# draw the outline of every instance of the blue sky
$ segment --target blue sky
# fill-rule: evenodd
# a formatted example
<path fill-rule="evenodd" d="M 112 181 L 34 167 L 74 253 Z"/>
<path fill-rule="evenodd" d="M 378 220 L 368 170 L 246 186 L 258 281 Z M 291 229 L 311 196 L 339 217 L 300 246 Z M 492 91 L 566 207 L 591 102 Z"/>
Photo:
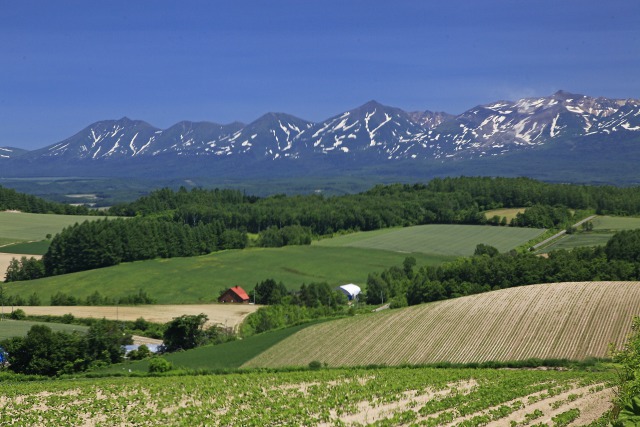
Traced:
<path fill-rule="evenodd" d="M 640 2 L 613 0 L 547 0 L 347 1 L 279 1 L 148 1 L 0 0 L 0 146 L 39 148 L 60 141 L 96 121 L 128 116 L 164 129 L 181 120 L 228 123 L 236 120 L 249 123 L 268 111 L 286 112 L 311 121 L 319 121 L 373 100 L 410 111 L 433 110 L 458 114 L 476 105 L 504 99 L 549 95 L 559 89 L 589 95 L 616 98 L 640 98 Z"/>

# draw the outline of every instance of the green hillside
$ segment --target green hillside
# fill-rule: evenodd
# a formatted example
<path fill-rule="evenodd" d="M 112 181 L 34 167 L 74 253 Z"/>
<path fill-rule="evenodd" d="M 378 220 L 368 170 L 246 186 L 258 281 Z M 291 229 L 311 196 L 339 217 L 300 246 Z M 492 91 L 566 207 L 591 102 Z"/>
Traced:
<path fill-rule="evenodd" d="M 291 289 L 297 289 L 304 283 L 325 281 L 332 285 L 348 283 L 365 283 L 369 273 L 382 270 L 401 263 L 408 254 L 396 252 L 361 248 L 306 246 L 291 246 L 282 248 L 261 248 L 225 251 L 197 257 L 164 259 L 124 263 L 116 266 L 29 281 L 8 283 L 4 286 L 8 294 L 16 294 L 26 297 L 35 292 L 46 305 L 51 295 L 60 292 L 84 298 L 97 291 L 104 296 L 121 297 L 143 290 L 160 304 L 194 303 L 215 301 L 222 290 L 234 285 L 239 285 L 250 291 L 257 283 L 269 278 L 281 281 Z M 419 265 L 434 265 L 452 259 L 451 257 L 413 253 Z"/>
<path fill-rule="evenodd" d="M 640 229 L 640 218 L 634 217 L 602 216 L 598 216 L 592 222 L 593 226 L 593 230 L 588 232 L 583 232 L 579 229 L 577 233 L 565 235 L 555 241 L 538 252 L 549 252 L 554 250 L 565 249 L 569 250 L 577 247 L 594 246 L 604 246 L 613 235 L 619 231 L 636 229 Z"/>
<path fill-rule="evenodd" d="M 171 362 L 176 368 L 213 370 L 238 368 L 243 364 L 284 339 L 301 330 L 314 324 L 315 322 L 295 326 L 248 337 L 244 339 L 221 344 L 199 347 L 188 351 L 171 353 L 163 357 Z M 120 372 L 124 369 L 141 372 L 148 372 L 149 360 L 142 360 L 118 365 L 109 366 L 99 372 L 112 373 Z"/>
<path fill-rule="evenodd" d="M 101 217 L 91 216 L 65 215 L 43 214 L 20 213 L 12 212 L 0 212 L 0 243 L 5 244 L 16 242 L 37 240 L 39 241 L 45 238 L 48 233 L 54 235 L 65 227 L 88 220 L 95 220 Z"/>
<path fill-rule="evenodd" d="M 416 252 L 449 256 L 469 256 L 473 254 L 477 245 L 481 243 L 496 247 L 500 252 L 505 252 L 518 246 L 542 234 L 546 230 L 524 228 L 466 225 L 451 225 L 431 224 L 426 225 L 402 228 L 385 229 L 368 232 L 357 233 L 319 241 L 316 245 L 328 247 L 353 247 L 388 250 L 400 252 L 414 253 Z"/>
<path fill-rule="evenodd" d="M 621 346 L 629 334 L 633 315 L 640 313 L 640 282 L 582 282 L 524 286 L 394 310 L 342 319 L 309 327 L 282 341 L 248 362 L 243 367 L 303 366 L 315 360 L 334 366 L 361 366 L 371 364 L 401 365 L 441 362 L 472 362 L 522 360 L 531 358 L 580 360 L 589 357 L 607 357 L 609 342 Z"/>
<path fill-rule="evenodd" d="M 29 321 L 23 321 L 11 320 L 6 318 L 7 314 L 5 312 L 5 318 L 0 323 L 0 340 L 2 340 L 16 336 L 25 336 L 29 330 L 34 325 L 44 325 L 49 327 L 55 332 L 59 331 L 66 332 L 74 332 L 72 331 L 86 332 L 89 327 L 69 324 Z"/>

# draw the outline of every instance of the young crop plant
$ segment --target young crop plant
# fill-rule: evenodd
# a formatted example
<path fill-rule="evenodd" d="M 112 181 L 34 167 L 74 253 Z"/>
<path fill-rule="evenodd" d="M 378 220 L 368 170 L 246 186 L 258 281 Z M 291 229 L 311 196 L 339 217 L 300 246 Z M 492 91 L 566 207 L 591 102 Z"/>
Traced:
<path fill-rule="evenodd" d="M 579 417 L 581 412 L 579 408 L 574 408 L 557 415 L 557 416 L 552 417 L 553 427 L 565 427 Z"/>

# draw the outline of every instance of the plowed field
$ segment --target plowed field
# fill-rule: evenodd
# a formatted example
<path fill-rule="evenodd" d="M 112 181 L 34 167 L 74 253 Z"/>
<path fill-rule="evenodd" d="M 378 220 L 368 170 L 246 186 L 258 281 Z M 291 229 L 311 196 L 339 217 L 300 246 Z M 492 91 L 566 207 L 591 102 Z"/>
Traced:
<path fill-rule="evenodd" d="M 577 360 L 589 357 L 607 357 L 609 343 L 622 344 L 629 332 L 633 316 L 640 315 L 640 282 L 582 282 L 534 285 L 508 289 L 455 299 L 328 322 L 303 329 L 246 363 L 246 367 L 305 365 L 315 360 L 334 366 L 346 366 L 376 364 L 398 365 L 405 363 L 415 364 L 439 362 L 471 362 L 521 360 L 531 358 L 563 358 Z"/>

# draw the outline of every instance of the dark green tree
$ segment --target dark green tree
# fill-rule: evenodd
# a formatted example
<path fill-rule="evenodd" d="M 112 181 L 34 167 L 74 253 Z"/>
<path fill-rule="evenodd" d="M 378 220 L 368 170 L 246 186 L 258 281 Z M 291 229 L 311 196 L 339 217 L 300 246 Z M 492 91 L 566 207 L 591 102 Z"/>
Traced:
<path fill-rule="evenodd" d="M 173 351 L 181 349 L 185 350 L 194 348 L 205 343 L 206 337 L 204 326 L 208 319 L 206 315 L 202 313 L 198 315 L 183 315 L 174 319 L 168 323 L 163 338 L 167 351 Z"/>
<path fill-rule="evenodd" d="M 93 361 L 100 361 L 108 363 L 117 363 L 122 361 L 124 354 L 123 346 L 133 343 L 131 335 L 124 333 L 122 328 L 115 322 L 110 322 L 104 319 L 94 322 L 88 329 L 86 338 L 87 344 L 87 358 Z"/>

